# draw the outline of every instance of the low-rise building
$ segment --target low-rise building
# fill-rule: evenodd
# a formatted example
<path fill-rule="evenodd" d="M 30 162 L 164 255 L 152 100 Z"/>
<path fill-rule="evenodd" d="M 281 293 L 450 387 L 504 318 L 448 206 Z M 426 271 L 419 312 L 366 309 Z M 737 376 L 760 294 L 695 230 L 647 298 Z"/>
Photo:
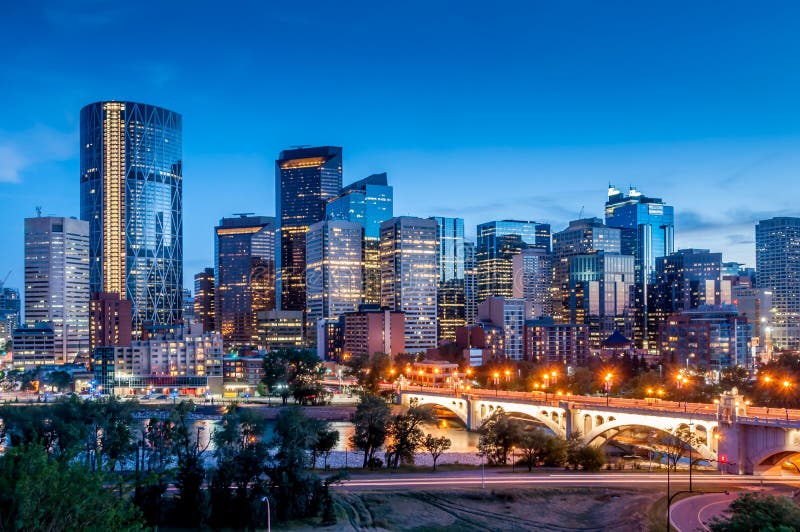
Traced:
<path fill-rule="evenodd" d="M 570 366 L 578 366 L 587 364 L 589 356 L 589 326 L 584 324 L 565 324 L 555 323 L 552 318 L 543 318 L 535 320 L 527 320 L 525 328 L 525 358 L 538 364 L 552 365 L 559 364 Z"/>
<path fill-rule="evenodd" d="M 25 368 L 47 364 L 54 364 L 56 360 L 55 334 L 52 325 L 48 322 L 36 322 L 31 325 L 24 325 L 14 330 L 12 338 L 12 359 L 14 367 Z M 59 356 L 59 362 L 64 361 Z"/>

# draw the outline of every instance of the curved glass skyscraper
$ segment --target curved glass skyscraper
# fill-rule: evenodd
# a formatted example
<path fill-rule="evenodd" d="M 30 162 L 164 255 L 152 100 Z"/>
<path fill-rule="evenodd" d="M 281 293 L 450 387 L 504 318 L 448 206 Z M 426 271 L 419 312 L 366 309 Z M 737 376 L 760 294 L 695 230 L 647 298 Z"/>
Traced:
<path fill-rule="evenodd" d="M 106 101 L 87 105 L 80 112 L 80 156 L 81 218 L 90 223 L 90 284 L 92 293 L 104 292 L 117 293 L 132 302 L 134 332 L 139 332 L 143 323 L 150 322 L 156 325 L 174 323 L 182 318 L 182 119 L 180 114 L 158 107 L 141 103 Z"/>

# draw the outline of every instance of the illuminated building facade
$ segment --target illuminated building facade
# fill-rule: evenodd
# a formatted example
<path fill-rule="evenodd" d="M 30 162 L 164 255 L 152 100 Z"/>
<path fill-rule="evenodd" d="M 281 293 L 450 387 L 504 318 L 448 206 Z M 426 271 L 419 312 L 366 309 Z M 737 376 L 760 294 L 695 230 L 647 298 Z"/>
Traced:
<path fill-rule="evenodd" d="M 478 303 L 491 296 L 508 297 L 513 297 L 513 275 L 512 256 L 529 247 L 538 247 L 550 251 L 551 234 L 549 224 L 542 224 L 531 221 L 502 220 L 489 222 L 478 225 L 477 230 L 477 240 L 476 257 L 478 269 Z"/>
<path fill-rule="evenodd" d="M 523 299 L 529 303 L 531 314 L 528 318 L 536 318 L 553 315 L 552 294 L 553 273 L 551 252 L 537 247 L 523 250 L 512 257 L 513 280 L 514 278 L 513 293 L 514 298 Z"/>
<path fill-rule="evenodd" d="M 89 224 L 85 221 L 60 217 L 25 218 L 25 322 L 30 325 L 40 322 L 48 322 L 52 325 L 57 363 L 89 362 L 90 343 L 89 318 Z"/>
<path fill-rule="evenodd" d="M 658 339 L 658 331 L 648 331 L 648 311 L 650 286 L 655 282 L 656 260 L 674 252 L 674 208 L 666 204 L 659 198 L 646 197 L 633 187 L 627 195 L 610 185 L 605 206 L 605 217 L 606 225 L 622 229 L 621 239 L 622 245 L 621 253 L 635 256 L 635 303 L 636 312 L 633 338 L 639 346 L 647 348 L 648 342 L 656 343 Z"/>
<path fill-rule="evenodd" d="M 439 266 L 437 258 L 437 224 L 435 220 L 410 217 L 396 217 L 381 223 L 380 251 L 381 269 L 381 306 L 405 314 L 405 347 L 408 352 L 418 353 L 437 347 L 437 291 L 439 276 Z"/>
<path fill-rule="evenodd" d="M 358 311 L 345 313 L 341 316 L 342 328 L 342 348 L 343 356 L 347 358 L 372 357 L 377 353 L 383 353 L 394 356 L 405 352 L 405 325 L 403 313 L 368 305 L 362 305 Z"/>
<path fill-rule="evenodd" d="M 464 249 L 464 220 L 460 218 L 433 217 L 437 224 L 437 234 L 439 282 L 437 296 L 438 341 L 445 340 L 455 341 L 457 328 L 466 325 L 466 295 Z"/>
<path fill-rule="evenodd" d="M 379 250 L 380 223 L 393 217 L 393 187 L 389 187 L 386 172 L 372 175 L 344 187 L 338 196 L 328 201 L 326 208 L 326 217 L 330 220 L 340 220 L 361 223 L 364 227 L 364 301 L 369 304 L 378 304 L 380 300 L 380 273 Z"/>
<path fill-rule="evenodd" d="M 278 245 L 276 251 L 278 308 L 282 310 L 304 310 L 306 306 L 306 236 L 309 226 L 325 219 L 326 202 L 340 193 L 342 182 L 342 148 L 326 146 L 283 150 L 276 161 L 276 216 Z"/>
<path fill-rule="evenodd" d="M 306 249 L 307 271 L 306 276 L 307 318 L 309 325 L 310 343 L 315 344 L 317 323 L 321 320 L 337 320 L 343 313 L 355 311 L 363 301 L 363 252 L 362 247 L 364 227 L 361 223 L 329 220 L 315 223 L 310 226 L 306 238 Z"/>
<path fill-rule="evenodd" d="M 800 218 L 792 217 L 778 217 L 760 221 L 756 226 L 756 253 L 757 287 L 772 291 L 773 305 L 772 344 L 779 349 L 800 349 Z"/>
<path fill-rule="evenodd" d="M 215 330 L 215 275 L 214 268 L 206 268 L 201 272 L 194 275 L 194 313 L 195 321 L 202 325 L 204 331 L 210 332 Z"/>
<path fill-rule="evenodd" d="M 622 245 L 621 238 L 621 229 L 605 226 L 600 218 L 586 218 L 572 221 L 567 228 L 553 235 L 553 285 L 552 290 L 553 314 L 558 322 L 569 322 L 570 302 L 570 257 L 577 255 L 593 253 L 600 251 L 612 253 L 620 253 Z"/>
<path fill-rule="evenodd" d="M 138 334 L 143 323 L 165 324 L 178 323 L 182 317 L 182 242 L 182 119 L 180 114 L 162 108 L 140 103 L 107 101 L 90 104 L 82 109 L 80 115 L 80 161 L 81 219 L 89 222 L 90 244 L 89 248 L 91 293 L 107 292 L 119 294 L 132 302 L 134 334 Z"/>
<path fill-rule="evenodd" d="M 258 343 L 258 348 L 269 351 L 301 348 L 305 346 L 304 333 L 303 311 L 274 311 L 261 311 L 257 313 Z"/>
<path fill-rule="evenodd" d="M 465 295 L 465 321 L 467 325 L 471 325 L 475 324 L 477 320 L 478 290 L 478 271 L 476 257 L 476 248 L 474 243 L 465 240 L 464 245 L 464 273 Z"/>
<path fill-rule="evenodd" d="M 589 344 L 589 326 L 581 324 L 563 324 L 557 323 L 549 317 L 525 321 L 525 358 L 540 365 L 585 366 L 590 355 Z"/>
<path fill-rule="evenodd" d="M 21 299 L 18 289 L 7 287 L 3 287 L 0 291 L 0 346 L 11 340 L 12 332 L 20 326 L 21 308 Z"/>
<path fill-rule="evenodd" d="M 502 331 L 503 339 L 503 344 L 501 356 L 511 360 L 523 360 L 525 352 L 524 345 L 524 330 L 526 319 L 530 312 L 528 302 L 522 299 L 498 297 L 489 297 L 478 306 L 478 320 L 485 326 L 493 326 L 498 328 Z"/>
<path fill-rule="evenodd" d="M 234 218 L 223 218 L 215 229 L 215 311 L 215 325 L 222 334 L 226 347 L 253 345 L 257 340 L 257 315 L 259 311 L 274 310 L 276 305 L 275 282 L 275 221 L 273 217 L 241 215 Z"/>
<path fill-rule="evenodd" d="M 590 349 L 599 349 L 601 342 L 612 334 L 616 330 L 629 337 L 633 327 L 634 256 L 600 251 L 595 253 L 576 255 L 569 258 L 570 275 L 567 323 L 585 324 L 590 326 Z"/>
<path fill-rule="evenodd" d="M 98 347 L 121 346 L 130 346 L 132 341 L 132 306 L 130 300 L 122 299 L 119 294 L 112 293 L 93 294 L 90 304 L 90 344 L 92 352 Z"/>

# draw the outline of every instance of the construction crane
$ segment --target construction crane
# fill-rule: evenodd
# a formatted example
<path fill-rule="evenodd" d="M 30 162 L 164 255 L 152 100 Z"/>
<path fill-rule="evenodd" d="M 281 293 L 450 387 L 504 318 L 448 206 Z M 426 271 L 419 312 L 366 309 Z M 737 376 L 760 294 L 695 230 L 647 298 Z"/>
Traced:
<path fill-rule="evenodd" d="M 5 284 L 12 273 L 13 270 L 9 270 L 9 271 L 0 283 L 0 289 L 2 289 L 5 285 Z"/>
<path fill-rule="evenodd" d="M 584 210 L 584 206 L 581 206 L 581 208 L 579 212 L 578 218 L 579 220 L 583 218 Z"/>

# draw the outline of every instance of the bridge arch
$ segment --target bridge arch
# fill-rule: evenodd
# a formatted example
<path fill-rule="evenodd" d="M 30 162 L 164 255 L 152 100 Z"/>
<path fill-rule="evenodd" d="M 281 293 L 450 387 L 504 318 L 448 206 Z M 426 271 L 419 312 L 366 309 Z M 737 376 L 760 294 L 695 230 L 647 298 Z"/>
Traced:
<path fill-rule="evenodd" d="M 544 426 L 557 435 L 563 435 L 564 432 L 558 424 L 548 417 L 545 417 L 526 412 L 514 410 L 504 412 L 510 417 L 520 417 L 529 419 Z"/>
<path fill-rule="evenodd" d="M 453 399 L 445 397 L 427 396 L 403 395 L 402 404 L 409 407 L 413 402 L 418 406 L 434 406 L 451 412 L 455 415 L 469 428 L 468 410 L 469 408 L 468 402 L 462 399 Z"/>
<path fill-rule="evenodd" d="M 589 433 L 584 432 L 583 442 L 587 445 L 598 445 L 604 443 L 620 432 L 624 427 L 641 427 L 656 430 L 668 434 L 672 431 L 675 430 L 669 419 L 647 418 L 640 419 L 630 418 L 616 419 L 609 417 L 607 422 L 600 425 L 595 425 L 593 429 Z M 716 460 L 716 450 L 711 448 L 708 444 L 708 437 L 703 443 L 694 446 L 694 451 L 707 460 Z M 679 423 L 678 427 L 689 426 L 685 423 Z M 707 425 L 702 425 L 707 434 Z M 608 436 L 607 433 L 615 431 L 613 435 Z M 597 441 L 604 436 L 603 442 Z"/>
<path fill-rule="evenodd" d="M 783 463 L 792 456 L 800 454 L 800 445 L 778 445 L 769 447 L 761 451 L 752 461 L 753 469 L 753 473 L 758 474 L 781 474 Z"/>

